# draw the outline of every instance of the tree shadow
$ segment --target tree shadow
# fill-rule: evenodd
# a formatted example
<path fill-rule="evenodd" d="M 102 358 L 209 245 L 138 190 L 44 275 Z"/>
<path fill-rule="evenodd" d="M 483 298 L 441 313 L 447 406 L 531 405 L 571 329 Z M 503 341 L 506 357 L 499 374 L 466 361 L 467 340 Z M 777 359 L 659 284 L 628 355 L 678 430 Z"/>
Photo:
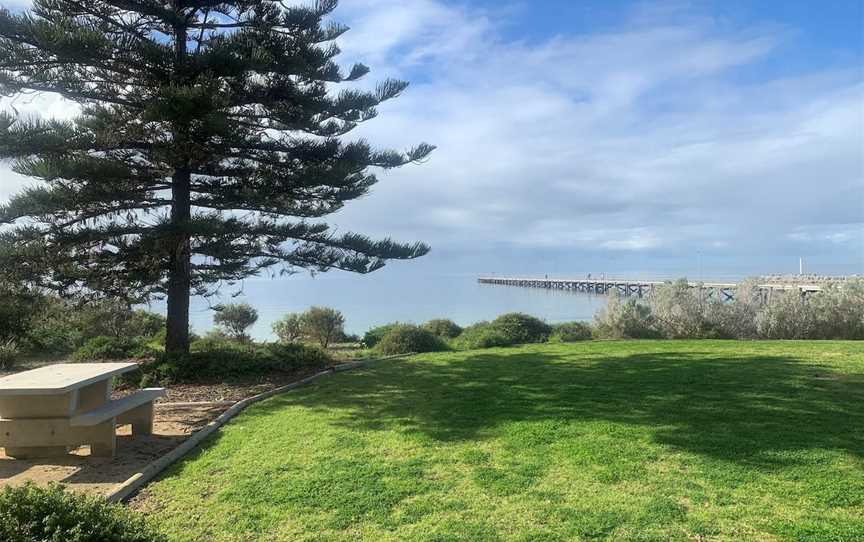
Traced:
<path fill-rule="evenodd" d="M 756 355 L 726 358 L 715 352 L 667 352 L 571 359 L 564 355 L 507 350 L 466 353 L 462 359 L 447 363 L 419 359 L 382 364 L 377 367 L 320 382 L 315 388 L 281 396 L 255 408 L 255 415 L 266 415 L 291 404 L 317 410 L 342 413 L 334 423 L 361 430 L 395 430 L 442 443 L 485 438 L 504 425 L 514 422 L 543 421 L 557 423 L 602 421 L 649 427 L 654 442 L 697 454 L 767 468 L 795 463 L 795 451 L 819 448 L 847 452 L 861 459 L 864 453 L 864 374 L 839 373 L 823 366 L 789 356 Z"/>

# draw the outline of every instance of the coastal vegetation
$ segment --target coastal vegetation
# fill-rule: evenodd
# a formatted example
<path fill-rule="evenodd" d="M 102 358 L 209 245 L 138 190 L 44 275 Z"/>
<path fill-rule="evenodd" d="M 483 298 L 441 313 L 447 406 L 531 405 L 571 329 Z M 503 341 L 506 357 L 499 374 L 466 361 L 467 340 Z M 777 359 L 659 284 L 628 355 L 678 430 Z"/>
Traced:
<path fill-rule="evenodd" d="M 173 541 L 285 540 L 376 541 L 483 540 L 703 540 L 864 540 L 864 471 L 860 468 L 864 453 L 864 353 L 854 342 L 654 340 L 650 341 L 587 341 L 417 355 L 335 375 L 252 407 L 148 489 L 135 504 Z"/>
<path fill-rule="evenodd" d="M 301 313 L 289 313 L 272 325 L 278 344 L 308 346 L 314 345 L 338 359 L 448 350 L 469 350 L 545 342 L 570 342 L 594 339 L 761 339 L 864 340 L 864 279 L 851 279 L 835 284 L 824 284 L 822 291 L 803 297 L 795 291 L 763 293 L 753 280 L 743 281 L 731 302 L 708 297 L 682 279 L 657 287 L 653 295 L 644 298 L 609 296 L 607 305 L 599 310 L 592 322 L 566 322 L 551 324 L 526 314 L 511 313 L 463 327 L 448 319 L 434 319 L 420 325 L 396 322 L 370 328 L 361 338 L 345 334 L 345 315 L 331 307 L 312 307 Z M 131 359 L 169 361 L 175 366 L 189 356 L 166 356 L 164 349 L 166 326 L 164 317 L 112 300 L 62 299 L 47 293 L 26 292 L 20 305 L 7 287 L 5 299 L 15 308 L 15 326 L 4 327 L 0 345 L 0 366 L 9 368 L 19 359 L 71 359 L 81 361 L 107 359 Z M 190 331 L 192 354 L 235 359 L 239 352 L 260 352 L 268 344 L 252 340 L 246 332 L 257 319 L 257 310 L 245 304 L 217 306 L 213 322 L 222 327 L 199 337 Z"/>
<path fill-rule="evenodd" d="M 804 297 L 796 290 L 761 292 L 755 279 L 747 280 L 738 285 L 733 300 L 708 299 L 700 288 L 691 288 L 684 279 L 668 283 L 657 288 L 654 294 L 644 299 L 610 297 L 607 307 L 599 312 L 594 321 L 595 334 L 602 338 L 654 338 L 689 339 L 708 338 L 744 339 L 807 339 L 814 340 L 835 339 L 864 340 L 864 278 L 856 278 L 836 283 L 826 283 L 821 290 Z"/>
<path fill-rule="evenodd" d="M 439 337 L 426 328 L 410 324 L 398 324 L 389 329 L 375 346 L 375 350 L 385 355 L 391 355 L 411 353 L 443 351 L 447 349 L 447 344 Z"/>

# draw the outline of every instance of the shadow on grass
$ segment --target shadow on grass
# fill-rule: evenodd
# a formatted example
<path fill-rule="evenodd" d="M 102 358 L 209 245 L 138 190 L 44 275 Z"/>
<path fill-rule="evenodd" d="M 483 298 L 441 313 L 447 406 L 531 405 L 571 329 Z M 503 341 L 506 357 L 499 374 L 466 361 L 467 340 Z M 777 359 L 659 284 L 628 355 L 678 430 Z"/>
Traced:
<path fill-rule="evenodd" d="M 654 441 L 686 451 L 767 468 L 795 463 L 794 451 L 818 448 L 848 452 L 864 458 L 864 375 L 840 373 L 790 357 L 768 356 L 723 357 L 717 352 L 674 352 L 625 355 L 589 359 L 549 353 L 497 350 L 461 355 L 461 359 L 445 363 L 425 360 L 389 362 L 373 369 L 321 382 L 313 388 L 283 396 L 255 408 L 253 416 L 265 415 L 291 404 L 322 410 L 342 409 L 347 414 L 335 422 L 350 428 L 400 431 L 441 442 L 483 438 L 504 424 L 523 421 L 576 422 L 603 421 L 652 427 Z"/>

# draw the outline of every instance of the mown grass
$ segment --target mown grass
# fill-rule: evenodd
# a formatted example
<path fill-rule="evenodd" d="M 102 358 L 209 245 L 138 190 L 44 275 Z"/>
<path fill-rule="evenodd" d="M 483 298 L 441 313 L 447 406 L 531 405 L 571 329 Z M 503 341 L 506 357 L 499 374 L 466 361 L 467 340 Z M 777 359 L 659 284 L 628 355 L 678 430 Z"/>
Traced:
<path fill-rule="evenodd" d="M 380 363 L 364 370 L 327 377 L 313 386 L 269 400 L 246 411 L 198 453 L 149 488 L 147 506 L 154 521 L 174 540 L 438 541 L 669 540 L 777 540 L 864 541 L 864 344 L 843 342 L 628 341 L 552 345 L 425 355 Z"/>

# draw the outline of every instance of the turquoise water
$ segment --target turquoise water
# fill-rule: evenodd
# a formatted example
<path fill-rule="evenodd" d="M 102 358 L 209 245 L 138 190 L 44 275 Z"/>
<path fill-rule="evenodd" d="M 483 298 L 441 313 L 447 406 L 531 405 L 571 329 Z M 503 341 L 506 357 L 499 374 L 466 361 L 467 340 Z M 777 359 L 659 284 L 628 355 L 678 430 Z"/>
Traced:
<path fill-rule="evenodd" d="M 251 331 L 256 339 L 272 339 L 271 324 L 288 312 L 300 312 L 312 305 L 330 306 L 339 310 L 346 316 L 346 332 L 361 334 L 371 327 L 395 321 L 421 323 L 429 319 L 447 317 L 462 325 L 493 318 L 502 313 L 517 311 L 528 313 L 552 323 L 574 320 L 590 320 L 598 308 L 605 305 L 606 297 L 562 291 L 478 284 L 476 275 L 436 275 L 404 277 L 394 273 L 375 273 L 365 276 L 342 274 L 322 274 L 314 278 L 306 275 L 275 279 L 257 279 L 244 282 L 240 295 L 231 298 L 232 290 L 226 289 L 219 299 L 192 301 L 191 319 L 194 331 L 201 332 L 211 329 L 213 312 L 208 306 L 220 302 L 249 302 L 259 311 L 259 320 Z"/>

